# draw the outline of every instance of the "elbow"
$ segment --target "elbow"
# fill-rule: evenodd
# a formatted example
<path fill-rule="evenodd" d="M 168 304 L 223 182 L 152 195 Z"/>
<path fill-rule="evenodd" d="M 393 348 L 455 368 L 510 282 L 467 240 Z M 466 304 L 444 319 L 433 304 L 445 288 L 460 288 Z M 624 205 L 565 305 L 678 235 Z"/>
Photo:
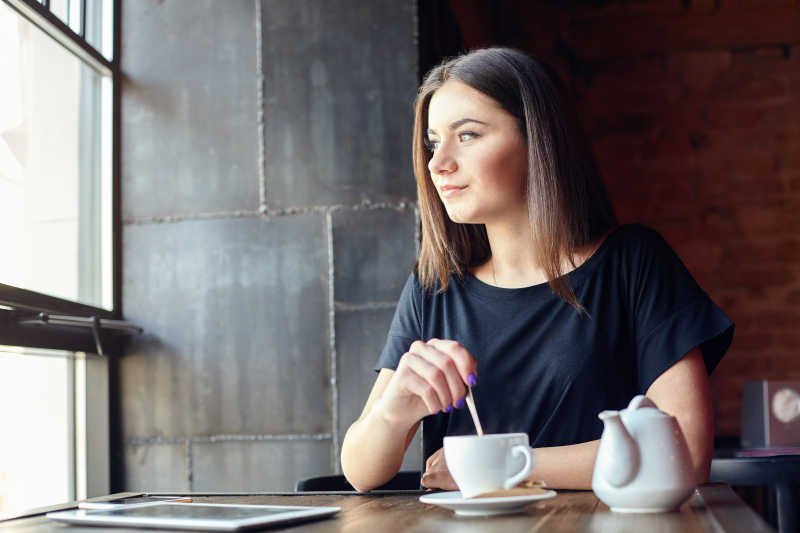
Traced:
<path fill-rule="evenodd" d="M 371 487 L 364 485 L 357 484 L 356 482 L 348 480 L 353 487 L 355 491 L 361 493 L 365 493 L 371 490 L 372 490 L 373 487 Z"/>
<path fill-rule="evenodd" d="M 363 475 L 363 464 L 360 468 L 357 461 L 353 461 L 347 445 L 347 437 L 345 437 L 340 457 L 342 472 L 348 483 L 358 492 L 367 492 L 376 486 L 369 483 L 369 480 L 365 479 Z"/>
<path fill-rule="evenodd" d="M 359 478 L 356 471 L 351 467 L 347 458 L 346 450 L 343 448 L 341 455 L 341 464 L 342 472 L 347 482 L 358 492 L 365 492 L 369 490 L 362 482 Z"/>
<path fill-rule="evenodd" d="M 344 467 L 343 463 L 343 472 L 344 476 L 348 483 L 352 486 L 354 490 L 360 493 L 364 493 L 369 491 L 373 489 L 376 485 L 370 483 L 366 480 L 361 478 L 355 473 Z"/>
<path fill-rule="evenodd" d="M 346 455 L 342 453 L 341 465 L 343 474 L 348 483 L 352 486 L 355 491 L 362 493 L 367 492 L 381 486 L 390 480 L 394 473 L 389 473 L 382 471 L 374 471 L 367 465 L 362 462 L 360 463 L 356 461 L 351 462 L 346 459 Z"/>
<path fill-rule="evenodd" d="M 706 483 L 709 481 L 711 469 L 711 457 L 709 456 L 708 458 L 704 458 L 699 464 L 695 465 L 694 472 L 695 470 L 695 477 L 696 485 L 701 485 Z"/>
<path fill-rule="evenodd" d="M 690 453 L 691 461 L 691 466 L 694 473 L 694 477 L 696 485 L 701 485 L 707 483 L 710 477 L 712 457 L 713 457 L 713 447 L 702 451 L 701 453 Z"/>

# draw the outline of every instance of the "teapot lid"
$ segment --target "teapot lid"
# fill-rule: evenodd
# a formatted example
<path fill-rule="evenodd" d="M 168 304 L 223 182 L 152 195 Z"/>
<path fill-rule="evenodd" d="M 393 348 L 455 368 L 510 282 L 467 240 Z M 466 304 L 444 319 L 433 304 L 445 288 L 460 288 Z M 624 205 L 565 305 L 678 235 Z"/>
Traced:
<path fill-rule="evenodd" d="M 644 395 L 636 395 L 631 401 L 625 411 L 630 414 L 635 412 L 637 416 L 641 416 L 649 418 L 670 418 L 671 416 L 659 410 L 654 401 Z"/>
<path fill-rule="evenodd" d="M 632 410 L 629 408 L 622 410 L 628 417 L 632 416 L 644 418 L 656 419 L 671 418 L 671 415 L 663 412 L 656 408 L 646 407 Z"/>

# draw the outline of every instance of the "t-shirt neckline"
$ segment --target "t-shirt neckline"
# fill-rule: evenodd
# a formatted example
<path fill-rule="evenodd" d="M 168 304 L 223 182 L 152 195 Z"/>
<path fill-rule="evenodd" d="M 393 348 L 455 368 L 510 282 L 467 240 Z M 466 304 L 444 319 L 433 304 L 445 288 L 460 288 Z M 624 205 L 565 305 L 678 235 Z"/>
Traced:
<path fill-rule="evenodd" d="M 461 280 L 457 280 L 468 290 L 478 295 L 495 299 L 504 299 L 520 297 L 543 296 L 549 294 L 555 296 L 550 287 L 548 282 L 544 282 L 525 287 L 515 288 L 509 288 L 499 287 L 485 283 L 471 273 L 467 271 Z M 576 268 L 565 275 L 573 288 L 587 277 L 603 259 L 613 239 L 617 237 L 621 226 L 617 226 L 608 234 L 598 248 L 589 258 Z"/>

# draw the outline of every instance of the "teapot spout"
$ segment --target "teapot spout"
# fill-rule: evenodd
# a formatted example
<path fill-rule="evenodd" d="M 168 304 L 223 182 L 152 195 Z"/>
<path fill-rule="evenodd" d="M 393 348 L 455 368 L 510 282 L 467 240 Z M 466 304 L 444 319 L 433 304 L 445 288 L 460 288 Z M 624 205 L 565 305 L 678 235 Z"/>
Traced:
<path fill-rule="evenodd" d="M 616 487 L 621 487 L 629 483 L 639 471 L 641 459 L 639 447 L 635 440 L 630 435 L 621 419 L 619 411 L 606 410 L 601 412 L 598 416 L 604 423 L 604 429 L 598 449 L 594 475 L 604 480 L 609 484 Z"/>

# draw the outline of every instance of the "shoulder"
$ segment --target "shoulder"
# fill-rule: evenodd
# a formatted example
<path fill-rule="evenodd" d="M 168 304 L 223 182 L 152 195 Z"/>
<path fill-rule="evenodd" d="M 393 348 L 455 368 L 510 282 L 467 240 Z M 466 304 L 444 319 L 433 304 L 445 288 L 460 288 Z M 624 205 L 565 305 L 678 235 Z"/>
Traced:
<path fill-rule="evenodd" d="M 640 224 L 626 224 L 618 227 L 607 239 L 609 238 L 611 246 L 619 251 L 629 259 L 645 259 L 649 257 L 659 257 L 667 255 L 671 256 L 675 254 L 672 248 L 661 234 L 653 228 Z"/>
<path fill-rule="evenodd" d="M 404 291 L 412 292 L 420 298 L 429 299 L 433 298 L 438 299 L 444 298 L 455 292 L 462 290 L 465 283 L 470 274 L 465 272 L 461 277 L 455 273 L 450 273 L 446 286 L 440 281 L 441 277 L 433 273 L 432 280 L 427 284 L 424 282 L 419 272 L 419 265 L 415 265 L 406 282 L 406 286 Z"/>
<path fill-rule="evenodd" d="M 626 244 L 632 245 L 658 243 L 666 243 L 664 237 L 656 230 L 646 225 L 635 223 L 624 224 L 617 227 L 612 234 L 615 237 Z"/>
<path fill-rule="evenodd" d="M 400 304 L 410 305 L 418 310 L 422 308 L 426 302 L 442 294 L 438 289 L 439 284 L 437 278 L 436 283 L 433 287 L 426 287 L 415 267 L 406 280 L 399 299 Z"/>

